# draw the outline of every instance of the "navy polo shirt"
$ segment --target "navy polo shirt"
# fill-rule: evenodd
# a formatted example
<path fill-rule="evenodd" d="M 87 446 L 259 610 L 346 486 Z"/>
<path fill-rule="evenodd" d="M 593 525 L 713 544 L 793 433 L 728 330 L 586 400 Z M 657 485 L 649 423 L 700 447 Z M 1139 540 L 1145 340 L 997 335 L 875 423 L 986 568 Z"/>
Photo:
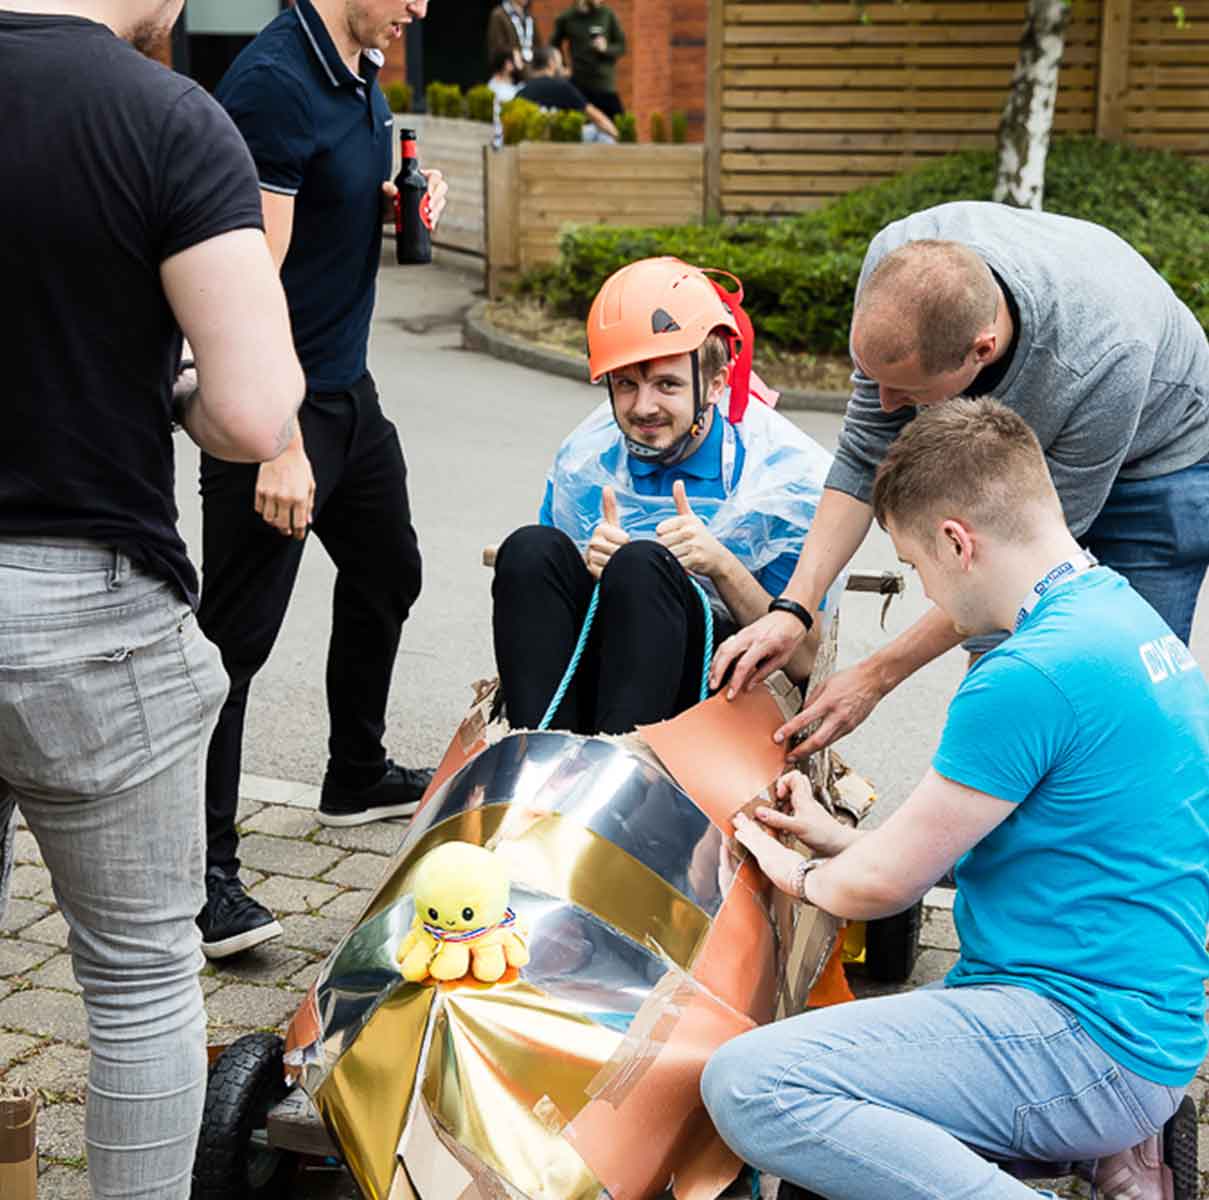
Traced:
<path fill-rule="evenodd" d="M 311 391 L 344 391 L 365 375 L 369 332 L 382 239 L 382 183 L 389 178 L 392 164 L 393 118 L 376 80 L 382 57 L 374 50 L 362 55 L 357 74 L 346 67 L 311 0 L 300 0 L 278 16 L 239 55 L 217 87 L 216 96 L 240 130 L 256 163 L 261 189 L 296 198 L 291 243 L 282 270 L 296 348 Z"/>

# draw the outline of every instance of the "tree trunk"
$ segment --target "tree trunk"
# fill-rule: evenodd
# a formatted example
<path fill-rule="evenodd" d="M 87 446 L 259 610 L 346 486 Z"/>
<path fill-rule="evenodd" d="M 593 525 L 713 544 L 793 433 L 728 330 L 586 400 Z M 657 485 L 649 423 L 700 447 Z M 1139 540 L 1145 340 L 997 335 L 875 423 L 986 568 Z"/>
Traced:
<path fill-rule="evenodd" d="M 1068 0 L 1029 0 L 1027 17 L 1011 87 L 998 130 L 998 159 L 993 199 L 1016 207 L 1038 209 L 1042 206 L 1045 164 L 1053 122 L 1059 71 L 1069 13 Z"/>

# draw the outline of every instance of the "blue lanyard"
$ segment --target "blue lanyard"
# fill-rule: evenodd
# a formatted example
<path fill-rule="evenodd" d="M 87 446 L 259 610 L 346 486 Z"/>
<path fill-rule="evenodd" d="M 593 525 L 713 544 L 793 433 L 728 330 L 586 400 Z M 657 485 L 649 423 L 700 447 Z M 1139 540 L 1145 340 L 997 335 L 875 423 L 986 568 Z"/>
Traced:
<path fill-rule="evenodd" d="M 1056 565 L 1035 583 L 1019 609 L 1015 620 L 1014 631 L 1018 629 L 1042 597 L 1054 587 L 1098 565 L 1098 561 L 1090 551 L 1081 550 L 1079 554 Z"/>

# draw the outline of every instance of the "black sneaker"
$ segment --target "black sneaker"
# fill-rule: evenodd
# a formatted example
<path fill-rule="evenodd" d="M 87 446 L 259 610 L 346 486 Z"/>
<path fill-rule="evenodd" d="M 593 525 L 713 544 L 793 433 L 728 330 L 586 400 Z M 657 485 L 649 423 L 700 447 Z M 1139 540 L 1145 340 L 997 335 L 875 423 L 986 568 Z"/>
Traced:
<path fill-rule="evenodd" d="M 367 788 L 355 791 L 339 787 L 326 778 L 322 787 L 318 818 L 321 823 L 330 826 L 352 826 L 392 817 L 409 817 L 414 814 L 433 777 L 434 770 L 402 767 L 388 758 L 385 773 L 379 781 Z"/>
<path fill-rule="evenodd" d="M 221 868 L 211 867 L 206 874 L 207 904 L 196 919 L 202 934 L 202 949 L 207 959 L 221 959 L 249 949 L 281 934 L 283 929 L 269 910 L 248 895 L 238 877 L 226 874 Z"/>

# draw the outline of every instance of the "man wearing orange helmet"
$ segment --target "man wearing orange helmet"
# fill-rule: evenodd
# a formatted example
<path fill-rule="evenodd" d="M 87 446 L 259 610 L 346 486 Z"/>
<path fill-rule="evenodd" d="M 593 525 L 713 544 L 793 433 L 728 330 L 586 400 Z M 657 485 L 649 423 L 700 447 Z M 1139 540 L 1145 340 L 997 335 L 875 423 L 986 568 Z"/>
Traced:
<path fill-rule="evenodd" d="M 727 292 L 701 270 L 669 257 L 631 263 L 608 278 L 592 305 L 587 328 L 592 380 L 605 379 L 610 397 L 562 443 L 549 474 L 538 524 L 515 531 L 498 550 L 493 588 L 495 652 L 508 716 L 513 726 L 617 733 L 673 715 L 702 699 L 709 646 L 767 612 L 795 566 L 795 541 L 809 526 L 832 458 L 770 406 L 771 394 L 751 371 L 752 328 L 740 305 L 742 291 Z M 815 629 L 788 667 L 795 677 L 808 675 L 819 642 Z"/>

